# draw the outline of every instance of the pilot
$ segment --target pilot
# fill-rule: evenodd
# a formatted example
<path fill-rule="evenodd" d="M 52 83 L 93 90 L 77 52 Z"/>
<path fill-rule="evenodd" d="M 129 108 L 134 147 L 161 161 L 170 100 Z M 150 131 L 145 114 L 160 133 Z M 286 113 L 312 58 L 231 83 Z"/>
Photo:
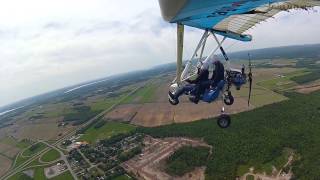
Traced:
<path fill-rule="evenodd" d="M 187 92 L 191 92 L 192 91 L 196 92 L 196 94 L 200 93 L 200 92 L 199 88 L 202 83 L 207 82 L 208 82 L 209 70 L 208 72 L 209 65 L 209 61 L 204 63 L 200 62 L 198 63 L 197 67 L 198 69 L 197 74 L 197 78 L 193 80 L 187 79 L 189 80 L 185 80 L 190 84 L 186 84 L 181 87 L 173 94 L 169 91 L 169 97 L 174 100 L 176 101 L 181 95 Z M 192 101 L 198 99 L 191 99 L 193 98 L 189 99 Z M 198 95 L 195 96 L 198 97 Z"/>

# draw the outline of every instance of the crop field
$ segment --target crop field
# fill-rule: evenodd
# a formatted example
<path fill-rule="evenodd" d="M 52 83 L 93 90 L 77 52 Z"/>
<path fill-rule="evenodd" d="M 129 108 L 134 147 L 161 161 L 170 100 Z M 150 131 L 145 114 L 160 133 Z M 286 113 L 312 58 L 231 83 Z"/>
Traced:
<path fill-rule="evenodd" d="M 10 128 L 14 129 L 18 129 L 13 133 L 12 133 L 16 138 L 21 139 L 26 139 L 24 138 L 31 139 L 37 139 L 40 137 L 45 140 L 53 140 L 57 139 L 60 135 L 62 135 L 75 128 L 76 127 L 70 126 L 72 125 L 58 127 L 58 123 L 64 118 L 62 117 L 58 118 L 47 118 L 30 122 L 26 121 L 21 121 Z"/>
<path fill-rule="evenodd" d="M 89 128 L 89 129 L 85 131 L 84 135 L 81 136 L 80 140 L 89 142 L 90 143 L 95 143 L 96 141 L 108 138 L 112 137 L 111 136 L 123 133 L 127 133 L 135 129 L 136 129 L 136 127 L 132 125 L 123 123 L 113 122 L 107 122 L 107 123 L 102 126 L 103 127 L 96 128 L 93 126 Z"/>
<path fill-rule="evenodd" d="M 145 82 L 147 83 L 133 94 L 125 99 L 122 103 L 123 104 L 141 103 L 146 103 L 155 101 L 154 100 L 155 92 L 159 83 L 158 81 L 154 82 Z"/>
<path fill-rule="evenodd" d="M 0 176 L 2 176 L 11 166 L 12 160 L 11 160 L 8 158 L 2 155 L 0 155 Z"/>
<path fill-rule="evenodd" d="M 299 70 L 285 74 L 281 74 L 281 76 L 280 77 L 276 77 L 271 79 L 258 82 L 257 84 L 264 87 L 274 91 L 282 91 L 290 88 L 297 85 L 297 83 L 292 80 L 292 78 L 302 76 L 308 74 L 309 72 L 305 70 Z"/>

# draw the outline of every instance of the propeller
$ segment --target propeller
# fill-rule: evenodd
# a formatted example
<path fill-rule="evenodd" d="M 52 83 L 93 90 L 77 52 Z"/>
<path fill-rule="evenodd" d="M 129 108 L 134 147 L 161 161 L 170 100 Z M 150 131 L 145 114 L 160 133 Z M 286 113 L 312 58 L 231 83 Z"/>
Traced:
<path fill-rule="evenodd" d="M 249 63 L 249 71 L 248 76 L 249 84 L 249 88 L 248 103 L 248 107 L 250 105 L 250 101 L 252 88 L 252 67 L 250 53 L 248 53 Z"/>

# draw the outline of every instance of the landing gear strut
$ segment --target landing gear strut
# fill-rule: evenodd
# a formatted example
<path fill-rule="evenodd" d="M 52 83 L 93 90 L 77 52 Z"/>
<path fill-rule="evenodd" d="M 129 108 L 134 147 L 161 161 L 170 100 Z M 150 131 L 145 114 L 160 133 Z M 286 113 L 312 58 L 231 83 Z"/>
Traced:
<path fill-rule="evenodd" d="M 224 94 L 224 99 L 223 99 L 225 104 L 228 105 L 232 105 L 234 102 L 234 98 L 229 90 L 228 92 Z"/>

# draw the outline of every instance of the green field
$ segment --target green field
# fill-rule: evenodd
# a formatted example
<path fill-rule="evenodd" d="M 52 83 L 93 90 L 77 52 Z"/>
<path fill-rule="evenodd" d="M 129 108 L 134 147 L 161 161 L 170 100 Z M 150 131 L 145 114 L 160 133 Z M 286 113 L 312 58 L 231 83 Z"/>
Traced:
<path fill-rule="evenodd" d="M 145 103 L 152 102 L 153 98 L 154 100 L 155 91 L 157 88 L 157 84 L 155 83 L 149 83 L 142 87 L 133 94 L 127 97 L 122 103 L 122 104 L 139 103 Z"/>
<path fill-rule="evenodd" d="M 67 171 L 57 176 L 50 179 L 51 180 L 73 180 L 73 178 L 70 172 L 71 171 Z"/>
<path fill-rule="evenodd" d="M 57 150 L 53 149 L 50 149 L 49 151 L 42 155 L 41 160 L 45 162 L 50 162 L 58 159 L 59 157 L 60 159 L 60 154 Z"/>
<path fill-rule="evenodd" d="M 116 135 L 122 133 L 127 133 L 135 129 L 136 127 L 130 124 L 121 123 L 115 122 L 107 122 L 106 124 L 99 128 L 97 129 L 93 127 L 95 126 L 90 127 L 89 129 L 85 131 L 84 135 L 81 136 L 80 140 L 89 142 L 90 143 L 94 143 L 98 141 L 96 140 L 100 140 L 104 139 L 109 138 L 114 135 Z"/>
<path fill-rule="evenodd" d="M 116 103 L 118 103 L 120 99 L 124 97 L 125 96 L 127 95 L 125 94 L 122 95 L 118 97 L 108 98 L 103 99 L 91 104 L 90 105 L 93 111 L 98 111 L 105 110 L 109 108 Z"/>
<path fill-rule="evenodd" d="M 288 98 L 280 94 L 273 92 L 273 91 L 257 85 L 253 85 L 251 96 L 251 100 L 250 103 L 255 106 L 258 107 L 269 104 L 282 101 L 288 99 Z M 247 99 L 249 90 L 247 85 L 243 86 L 240 91 L 234 90 L 232 91 L 235 98 L 240 97 Z M 235 101 L 237 100 L 236 98 Z"/>
<path fill-rule="evenodd" d="M 45 148 L 48 147 L 43 143 L 39 142 L 33 145 L 35 146 L 35 147 L 33 150 L 31 145 L 28 149 L 26 149 L 22 152 L 22 156 L 30 157 L 39 152 Z"/>
<path fill-rule="evenodd" d="M 224 129 L 219 128 L 216 123 L 216 119 L 210 119 L 198 121 L 190 123 L 168 125 L 155 128 L 139 128 L 138 131 L 146 133 L 156 137 L 181 136 L 199 138 L 203 139 L 214 148 L 214 154 L 207 163 L 206 176 L 209 179 L 235 179 L 239 172 L 244 173 L 247 167 L 254 167 L 258 172 L 267 171 L 271 165 L 278 166 L 282 166 L 287 159 L 286 150 L 289 149 L 299 155 L 300 159 L 295 159 L 292 166 L 292 170 L 296 178 L 304 180 L 317 179 L 320 175 L 320 123 L 319 119 L 320 115 L 320 107 L 319 103 L 320 97 L 320 91 L 307 95 L 303 95 L 296 93 L 288 93 L 289 100 L 255 109 L 250 111 L 232 115 L 232 120 L 231 127 Z"/>
<path fill-rule="evenodd" d="M 131 180 L 133 179 L 129 176 L 125 175 L 121 175 L 121 176 L 116 177 L 112 180 Z"/>
<path fill-rule="evenodd" d="M 14 175 L 7 179 L 10 180 L 34 180 L 32 178 L 28 176 L 23 173 L 18 173 Z"/>
<path fill-rule="evenodd" d="M 40 142 L 36 143 L 35 142 L 36 147 L 35 148 L 31 150 L 31 146 L 30 146 L 26 149 L 23 150 L 21 154 L 18 154 L 17 158 L 16 156 L 16 161 L 15 166 L 18 166 L 26 161 L 31 157 L 42 150 L 47 147 L 46 145 Z"/>
<path fill-rule="evenodd" d="M 292 80 L 292 78 L 303 76 L 309 73 L 307 70 L 297 70 L 299 71 L 292 72 L 284 75 L 284 77 L 280 77 L 274 78 L 267 80 L 258 82 L 257 84 L 268 89 L 275 91 L 282 91 L 292 87 L 298 85 L 297 83 Z"/>
<path fill-rule="evenodd" d="M 38 167 L 33 170 L 35 170 L 34 175 L 34 180 L 45 180 L 46 178 L 44 172 L 44 168 L 42 167 Z"/>

